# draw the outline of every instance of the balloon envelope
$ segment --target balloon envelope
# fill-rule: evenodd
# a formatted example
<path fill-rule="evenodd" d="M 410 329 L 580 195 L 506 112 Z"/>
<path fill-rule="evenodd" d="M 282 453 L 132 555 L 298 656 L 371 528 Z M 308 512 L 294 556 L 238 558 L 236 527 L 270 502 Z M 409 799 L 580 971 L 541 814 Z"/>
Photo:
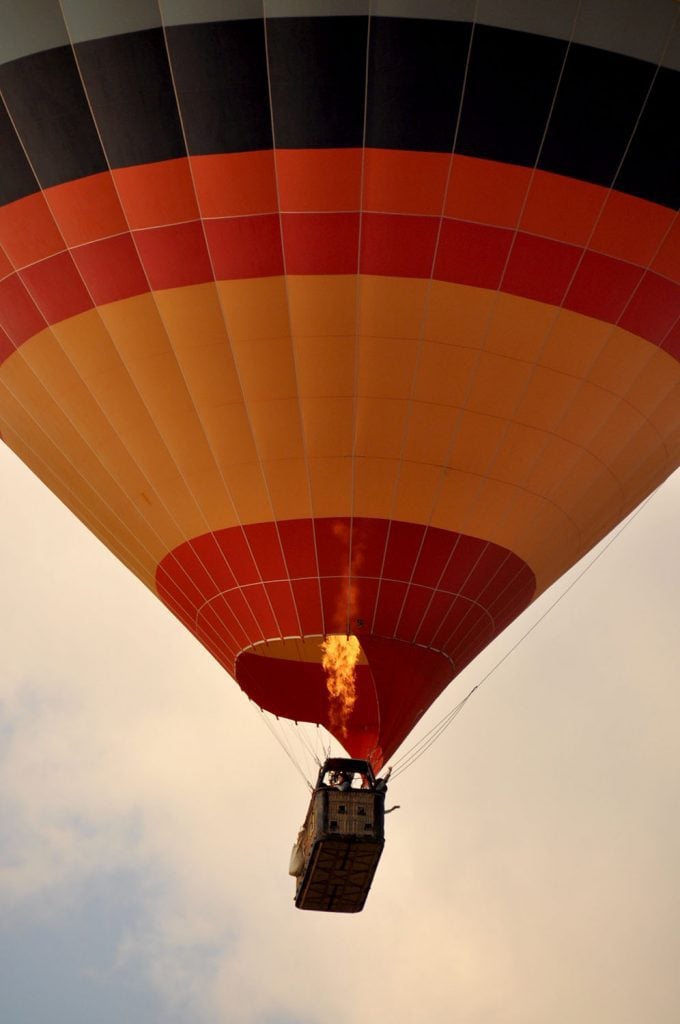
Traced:
<path fill-rule="evenodd" d="M 122 4 L 36 1 L 2 6 L 0 221 L 0 431 L 4 440 L 205 645 L 259 705 L 283 717 L 326 724 L 354 756 L 388 758 L 447 683 L 514 618 L 673 471 L 680 461 L 680 272 L 677 5 L 669 0 L 635 0 L 619 18 L 604 0 L 518 5 L 385 1 L 376 17 L 367 2 L 295 2 L 225 4 L 174 2 Z M 353 706 L 340 722 L 327 689 L 320 645 L 328 634 L 352 634 L 360 639 Z"/>

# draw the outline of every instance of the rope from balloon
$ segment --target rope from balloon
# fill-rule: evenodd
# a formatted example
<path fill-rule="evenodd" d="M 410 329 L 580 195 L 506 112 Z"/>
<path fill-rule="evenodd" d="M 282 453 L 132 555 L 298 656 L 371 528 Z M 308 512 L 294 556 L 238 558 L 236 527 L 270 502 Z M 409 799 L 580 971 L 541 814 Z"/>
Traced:
<path fill-rule="evenodd" d="M 413 765 L 439 738 L 457 716 L 470 698 L 518 648 L 524 641 L 575 586 L 604 554 L 647 505 L 658 492 L 657 487 L 620 526 L 592 559 L 537 619 L 468 693 L 464 698 L 437 723 L 413 746 L 394 762 L 393 779 L 401 774 Z"/>

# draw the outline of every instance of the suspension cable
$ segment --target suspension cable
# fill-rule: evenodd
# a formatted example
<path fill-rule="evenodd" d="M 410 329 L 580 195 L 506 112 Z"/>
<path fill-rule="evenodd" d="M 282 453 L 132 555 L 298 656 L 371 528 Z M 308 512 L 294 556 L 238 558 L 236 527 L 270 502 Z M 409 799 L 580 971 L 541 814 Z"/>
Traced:
<path fill-rule="evenodd" d="M 658 492 L 658 486 L 617 529 L 600 550 L 548 607 L 526 630 L 481 679 L 472 688 L 465 697 L 394 763 L 393 779 L 411 767 L 432 745 L 442 734 L 456 717 L 470 698 L 497 670 L 505 662 L 548 615 L 576 585 L 604 554 L 648 504 Z"/>

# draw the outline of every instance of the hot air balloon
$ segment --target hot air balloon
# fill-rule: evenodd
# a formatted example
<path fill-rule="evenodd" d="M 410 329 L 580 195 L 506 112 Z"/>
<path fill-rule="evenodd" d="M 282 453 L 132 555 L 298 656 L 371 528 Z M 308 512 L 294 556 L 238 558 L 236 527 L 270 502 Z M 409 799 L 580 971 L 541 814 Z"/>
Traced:
<path fill-rule="evenodd" d="M 673 0 L 632 0 L 622 9 L 604 0 L 507 3 L 412 0 L 133 0 L 29 0 L 2 4 L 0 215 L 0 433 L 4 441 L 179 618 L 259 706 L 281 717 L 326 725 L 349 753 L 379 770 L 451 679 L 529 605 L 668 476 L 680 463 L 680 227 L 678 221 L 679 7 Z M 354 638 L 346 683 L 324 662 L 337 637 Z"/>

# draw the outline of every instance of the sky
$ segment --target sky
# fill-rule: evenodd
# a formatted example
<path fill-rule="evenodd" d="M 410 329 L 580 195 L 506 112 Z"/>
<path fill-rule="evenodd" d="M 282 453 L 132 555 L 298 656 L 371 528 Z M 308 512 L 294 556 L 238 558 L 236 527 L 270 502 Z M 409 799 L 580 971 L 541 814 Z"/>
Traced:
<path fill-rule="evenodd" d="M 308 788 L 256 708 L 191 636 L 0 444 L 0 567 L 0 1018 L 4 1024 L 218 1024 L 364 1024 L 376 1021 L 482 1024 L 674 1024 L 680 1017 L 680 820 L 679 555 L 680 477 L 677 473 L 488 678 L 435 745 L 390 785 L 388 800 L 401 806 L 386 819 L 387 845 L 363 914 L 313 914 L 295 910 L 287 858 L 308 803 Z M 422 736 L 504 657 L 582 570 L 583 564 L 541 598 L 449 687 L 412 737 Z"/>

